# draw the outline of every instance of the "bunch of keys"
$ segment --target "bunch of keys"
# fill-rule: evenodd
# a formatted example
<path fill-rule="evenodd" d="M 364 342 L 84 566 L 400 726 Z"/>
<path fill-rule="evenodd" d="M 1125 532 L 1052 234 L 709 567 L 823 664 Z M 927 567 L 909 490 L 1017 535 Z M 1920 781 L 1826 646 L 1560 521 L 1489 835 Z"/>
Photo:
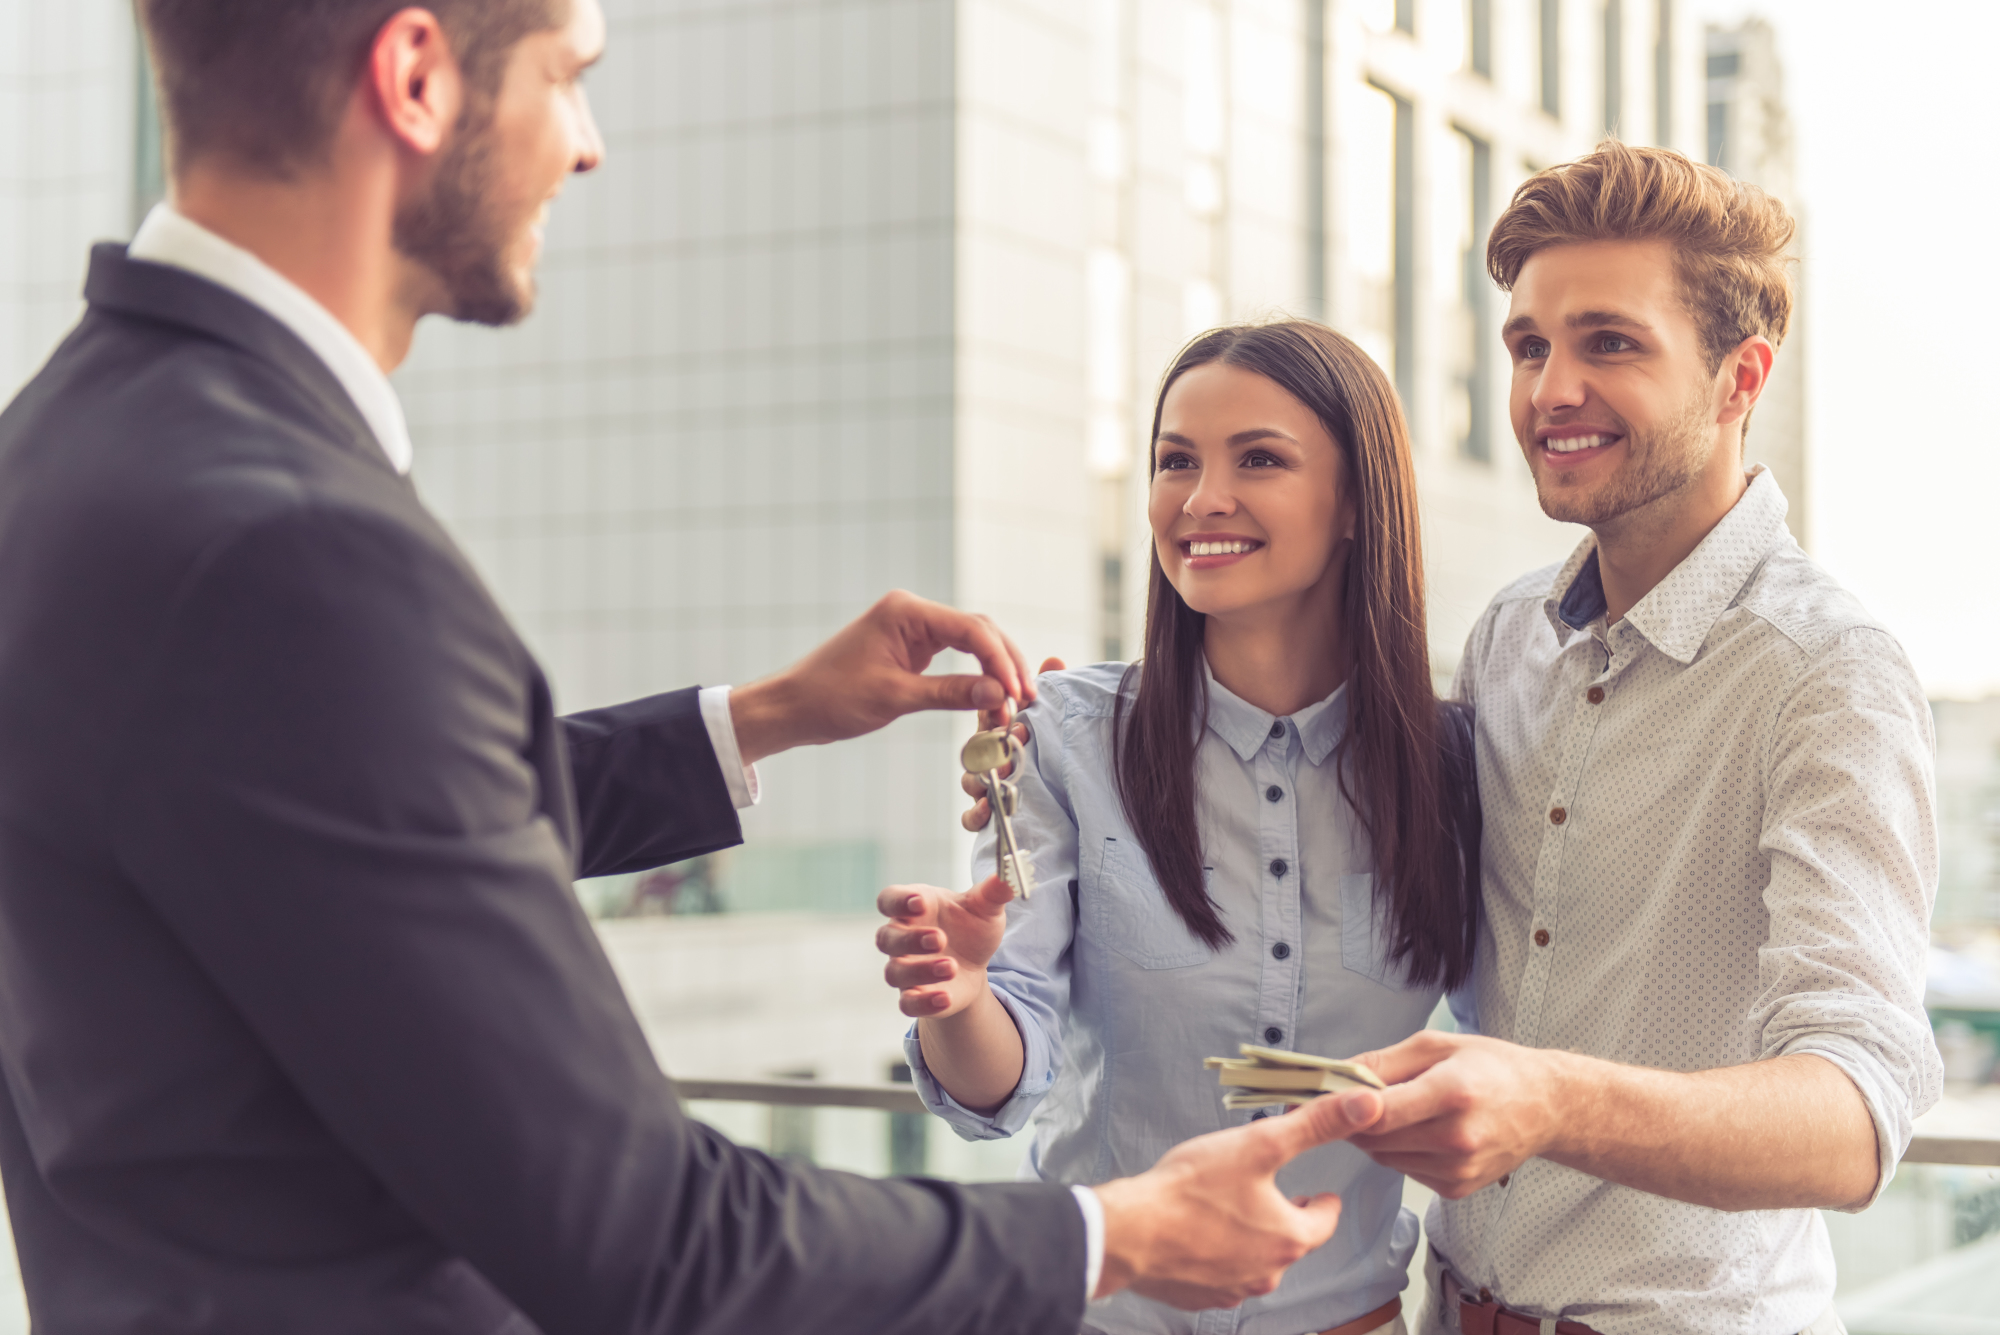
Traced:
<path fill-rule="evenodd" d="M 1000 728 L 975 733 L 960 752 L 963 769 L 983 777 L 997 834 L 996 853 L 997 873 L 1024 900 L 1032 896 L 1033 880 L 1028 856 L 1018 845 L 1011 821 L 1019 802 L 1019 787 L 1001 774 L 1011 761 L 1017 766 L 1024 757 L 1024 747 L 1014 735 L 1011 726 L 1004 720 Z"/>

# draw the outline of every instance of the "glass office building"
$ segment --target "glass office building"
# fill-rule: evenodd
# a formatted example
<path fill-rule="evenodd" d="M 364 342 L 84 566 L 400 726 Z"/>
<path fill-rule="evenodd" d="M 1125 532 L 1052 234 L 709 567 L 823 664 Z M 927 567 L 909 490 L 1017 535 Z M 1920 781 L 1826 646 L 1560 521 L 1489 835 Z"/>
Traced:
<path fill-rule="evenodd" d="M 1501 297 L 1483 276 L 1483 236 L 1521 176 L 1585 151 L 1604 133 L 1707 152 L 1718 98 L 1740 107 L 1717 151 L 1770 180 L 1787 147 L 1768 35 L 1711 35 L 1675 0 L 726 0 L 610 0 L 611 50 L 589 86 L 611 152 L 605 170 L 575 182 L 555 210 L 538 314 L 514 331 L 427 326 L 399 377 L 417 447 L 415 475 L 549 667 L 564 707 L 579 708 L 691 683 L 741 682 L 783 666 L 894 587 L 992 614 L 1031 655 L 1084 663 L 1138 652 L 1148 560 L 1145 445 L 1157 376 L 1186 337 L 1217 322 L 1292 313 L 1324 318 L 1359 340 L 1395 379 L 1411 417 L 1425 507 L 1439 676 L 1497 583 L 1566 554 L 1579 534 L 1542 518 L 1507 424 Z M 159 190 L 158 139 L 124 0 L 0 1 L 0 385 L 19 383 L 73 317 L 87 242 L 122 235 Z M 767 762 L 767 802 L 747 816 L 748 846 L 706 870 L 725 907 L 864 909 L 885 881 L 965 879 L 954 753 L 970 720 L 933 717 Z M 1803 459 L 1797 417 L 1764 407 L 1751 449 Z M 1715 63 L 1731 40 L 1745 52 L 1725 87 Z"/>

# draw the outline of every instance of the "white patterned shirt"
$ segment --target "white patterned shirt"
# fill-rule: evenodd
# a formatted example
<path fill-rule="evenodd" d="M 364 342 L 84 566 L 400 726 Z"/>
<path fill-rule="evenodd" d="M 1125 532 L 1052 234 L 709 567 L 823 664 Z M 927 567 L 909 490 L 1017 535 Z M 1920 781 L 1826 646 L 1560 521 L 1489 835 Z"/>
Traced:
<path fill-rule="evenodd" d="M 1854 1080 L 1876 1125 L 1880 1191 L 1910 1141 L 1913 1119 L 1938 1099 L 1942 1070 L 1922 1005 L 1930 909 L 1938 880 L 1931 713 L 1900 645 L 1794 543 L 1783 523 L 1787 503 L 1770 474 L 1758 470 L 1744 496 L 1694 552 L 1610 627 L 1592 537 L 1562 566 L 1528 575 L 1497 595 L 1470 635 L 1457 689 L 1476 709 L 1478 770 L 1484 816 L 1484 910 L 1474 984 L 1479 1031 L 1504 1040 L 1685 1073 L 1803 1052 L 1826 1058 Z M 1431 1210 L 1429 1236 L 1458 1277 L 1518 1311 L 1579 1321 L 1605 1334 L 1781 1335 L 1806 1328 L 1832 1301 L 1835 1268 L 1824 1223 L 1814 1209 L 1725 1212 L 1640 1193 L 1537 1158 L 1497 1185 Z"/>

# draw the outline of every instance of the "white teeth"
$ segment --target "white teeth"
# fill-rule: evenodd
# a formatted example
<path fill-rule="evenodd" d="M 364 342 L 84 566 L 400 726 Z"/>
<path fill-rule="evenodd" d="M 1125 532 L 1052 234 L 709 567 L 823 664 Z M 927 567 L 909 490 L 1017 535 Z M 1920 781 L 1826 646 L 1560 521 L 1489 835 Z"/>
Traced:
<path fill-rule="evenodd" d="M 1194 557 L 1248 553 L 1254 549 L 1254 544 L 1248 541 L 1237 540 L 1216 542 L 1189 542 L 1189 556 Z"/>
<path fill-rule="evenodd" d="M 1602 446 L 1608 438 L 1601 435 L 1592 435 L 1583 437 L 1565 438 L 1546 438 L 1544 444 L 1551 452 L 1566 453 Z"/>

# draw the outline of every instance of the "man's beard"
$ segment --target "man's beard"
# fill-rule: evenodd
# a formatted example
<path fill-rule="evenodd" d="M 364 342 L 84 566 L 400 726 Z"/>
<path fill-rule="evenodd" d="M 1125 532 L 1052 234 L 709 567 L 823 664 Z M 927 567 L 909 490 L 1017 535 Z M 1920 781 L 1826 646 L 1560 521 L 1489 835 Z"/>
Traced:
<path fill-rule="evenodd" d="M 468 115 L 439 160 L 431 187 L 425 194 L 402 205 L 394 219 L 393 242 L 399 252 L 428 271 L 442 287 L 447 305 L 440 313 L 457 320 L 492 326 L 516 324 L 530 312 L 534 297 L 532 286 L 518 282 L 508 269 L 507 256 L 511 241 L 497 204 L 495 153 L 490 119 L 478 125 Z"/>
<path fill-rule="evenodd" d="M 1537 475 L 1540 504 L 1549 518 L 1595 527 L 1609 523 L 1690 485 L 1702 472 L 1715 445 L 1715 425 L 1710 408 L 1710 387 L 1705 381 L 1695 385 L 1681 413 L 1643 434 L 1626 428 L 1627 463 L 1595 491 L 1554 484 L 1555 470 L 1542 470 Z"/>

